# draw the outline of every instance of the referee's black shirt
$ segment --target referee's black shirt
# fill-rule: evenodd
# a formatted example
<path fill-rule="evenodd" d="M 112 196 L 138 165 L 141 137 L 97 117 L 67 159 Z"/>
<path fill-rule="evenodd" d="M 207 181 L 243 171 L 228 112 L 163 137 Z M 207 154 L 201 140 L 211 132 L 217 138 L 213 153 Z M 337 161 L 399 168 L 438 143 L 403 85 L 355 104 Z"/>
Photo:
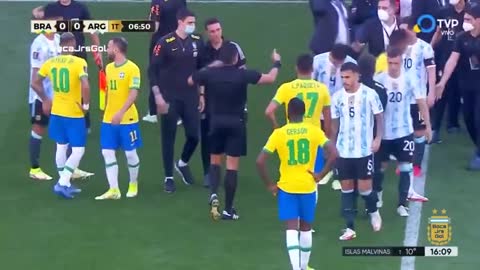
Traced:
<path fill-rule="evenodd" d="M 151 3 L 150 15 L 150 19 L 159 23 L 159 27 L 155 35 L 159 38 L 163 36 L 176 30 L 178 26 L 178 21 L 176 17 L 177 12 L 187 6 L 186 0 L 152 0 Z"/>
<path fill-rule="evenodd" d="M 243 69 L 239 69 L 235 66 L 231 65 L 225 65 L 227 66 L 205 68 L 193 74 L 192 78 L 195 83 L 205 86 L 208 90 L 206 98 L 209 102 L 208 111 L 209 116 L 213 118 L 221 116 L 227 117 L 231 117 L 235 119 L 242 119 L 244 116 L 244 110 L 247 99 L 247 88 L 248 84 L 257 84 L 263 74 L 253 70 Z"/>
<path fill-rule="evenodd" d="M 190 35 L 183 39 L 173 32 L 161 38 L 156 44 L 153 50 L 152 59 L 149 68 L 149 79 L 152 86 L 158 86 L 164 99 L 168 102 L 174 100 L 192 100 L 197 103 L 199 94 L 196 86 L 192 86 L 188 85 L 188 77 L 203 66 L 202 55 L 204 51 L 204 46 L 200 36 L 194 35 Z"/>
<path fill-rule="evenodd" d="M 435 48 L 435 53 L 437 66 L 437 70 L 443 68 L 447 61 L 453 49 L 455 42 L 456 36 L 461 32 L 463 32 L 462 26 L 464 19 L 465 9 L 459 13 L 455 9 L 451 4 L 440 9 L 436 17 L 437 19 L 456 20 L 459 22 L 457 26 L 447 29 L 440 29 L 440 31 L 447 31 L 447 33 L 452 33 L 452 35 L 446 34 L 441 36 L 441 38 Z"/>
<path fill-rule="evenodd" d="M 239 68 L 246 65 L 247 60 L 243 51 L 239 45 L 235 42 L 228 40 L 223 39 L 221 47 L 217 49 L 213 47 L 211 43 L 210 42 L 206 42 L 205 47 L 205 53 L 204 55 L 205 63 L 209 64 L 216 60 L 220 59 L 219 58 L 221 48 L 225 45 L 231 44 L 235 46 L 237 49 L 238 54 L 238 58 L 237 62 L 235 66 Z"/>
<path fill-rule="evenodd" d="M 459 80 L 460 87 L 465 90 L 474 90 L 478 89 L 480 82 L 480 40 L 478 37 L 474 37 L 468 32 L 461 32 L 457 37 L 454 44 L 453 51 L 459 53 L 460 57 L 456 68 L 458 72 Z"/>

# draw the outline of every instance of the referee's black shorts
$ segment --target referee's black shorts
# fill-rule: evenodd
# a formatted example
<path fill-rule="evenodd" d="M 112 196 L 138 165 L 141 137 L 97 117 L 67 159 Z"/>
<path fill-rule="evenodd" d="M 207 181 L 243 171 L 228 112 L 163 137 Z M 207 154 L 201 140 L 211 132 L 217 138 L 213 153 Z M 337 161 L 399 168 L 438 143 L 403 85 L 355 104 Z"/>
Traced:
<path fill-rule="evenodd" d="M 227 116 L 211 116 L 210 118 L 209 135 L 210 153 L 215 155 L 226 154 L 227 156 L 236 157 L 245 156 L 247 153 L 247 147 L 246 124 L 243 117 Z"/>

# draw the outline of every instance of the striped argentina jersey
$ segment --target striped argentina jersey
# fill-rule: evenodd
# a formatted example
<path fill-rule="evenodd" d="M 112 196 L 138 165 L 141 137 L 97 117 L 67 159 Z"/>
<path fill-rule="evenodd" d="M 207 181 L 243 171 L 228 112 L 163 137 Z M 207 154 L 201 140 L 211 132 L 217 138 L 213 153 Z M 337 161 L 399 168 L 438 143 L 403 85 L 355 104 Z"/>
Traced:
<path fill-rule="evenodd" d="M 387 105 L 384 114 L 384 127 L 385 127 L 383 139 L 386 140 L 392 140 L 404 137 L 413 133 L 413 127 L 412 118 L 410 114 L 410 105 L 412 101 L 416 102 L 416 99 L 424 99 L 426 93 L 423 92 L 418 85 L 416 78 L 411 76 L 411 74 L 402 73 L 398 78 L 392 78 L 386 73 L 380 73 L 373 78 L 378 82 L 384 85 L 387 90 Z"/>
<path fill-rule="evenodd" d="M 326 85 L 329 90 L 331 96 L 336 92 L 341 89 L 342 89 L 343 85 L 340 72 L 340 67 L 335 67 L 331 62 L 329 58 L 330 53 L 326 52 L 315 56 L 313 62 L 313 73 L 312 75 L 313 79 Z M 355 60 L 349 56 L 347 56 L 344 63 L 351 62 L 356 64 Z"/>
<path fill-rule="evenodd" d="M 417 39 L 416 43 L 407 47 L 406 51 L 403 56 L 403 68 L 404 72 L 416 77 L 419 83 L 417 87 L 420 87 L 421 91 L 426 95 L 427 91 L 427 67 L 435 66 L 434 55 L 434 51 L 430 44 L 418 38 Z M 412 104 L 416 104 L 415 100 L 412 100 Z"/>
<path fill-rule="evenodd" d="M 337 147 L 340 157 L 345 158 L 360 158 L 368 156 L 372 154 L 371 148 L 374 137 L 373 131 L 374 125 L 374 116 L 383 112 L 383 106 L 377 93 L 372 89 L 360 83 L 360 87 L 355 93 L 349 93 L 343 88 L 333 95 L 331 104 L 331 111 L 332 119 L 338 119 L 339 123 L 339 131 L 337 139 Z"/>

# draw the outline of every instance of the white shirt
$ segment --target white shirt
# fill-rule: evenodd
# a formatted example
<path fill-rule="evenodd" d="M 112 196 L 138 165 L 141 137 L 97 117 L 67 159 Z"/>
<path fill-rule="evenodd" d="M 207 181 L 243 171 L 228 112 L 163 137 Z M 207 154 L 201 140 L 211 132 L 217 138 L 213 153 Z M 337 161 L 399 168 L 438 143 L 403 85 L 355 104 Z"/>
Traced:
<path fill-rule="evenodd" d="M 360 83 L 360 88 L 354 93 L 349 93 L 343 88 L 334 94 L 331 101 L 331 111 L 332 119 L 339 119 L 339 131 L 337 139 L 337 147 L 340 157 L 345 158 L 360 158 L 370 156 L 372 153 L 371 149 L 374 136 L 373 132 L 375 115 L 383 112 L 383 107 L 376 91 Z"/>
<path fill-rule="evenodd" d="M 326 52 L 315 56 L 313 62 L 313 79 L 326 85 L 329 90 L 331 96 L 338 90 L 342 89 L 343 85 L 340 72 L 341 66 L 335 67 L 329 58 L 330 52 Z M 344 62 L 347 63 L 347 62 L 358 63 L 354 59 L 349 56 L 347 56 Z"/>
<path fill-rule="evenodd" d="M 403 66 L 404 72 L 409 74 L 409 76 L 416 77 L 418 82 L 418 86 L 425 96 L 427 92 L 427 67 L 425 63 L 428 63 L 428 66 L 435 66 L 434 61 L 434 51 L 430 44 L 418 38 L 415 44 L 409 46 L 403 56 Z M 415 99 L 412 104 L 416 103 Z"/>
<path fill-rule="evenodd" d="M 374 80 L 384 85 L 387 90 L 387 105 L 384 114 L 384 125 L 385 127 L 383 139 L 386 140 L 392 140 L 401 138 L 413 134 L 413 125 L 410 110 L 412 100 L 425 98 L 425 95 L 418 86 L 417 79 L 406 73 L 402 73 L 398 78 L 393 78 L 384 72 L 375 76 Z"/>
<path fill-rule="evenodd" d="M 332 5 L 335 9 L 337 13 L 338 21 L 338 31 L 335 43 L 338 44 L 338 43 L 345 44 L 349 44 L 348 27 L 347 23 L 348 17 L 348 13 L 344 5 L 340 2 L 338 2 L 338 5 L 332 2 Z"/>
<path fill-rule="evenodd" d="M 410 16 L 411 16 L 412 12 L 412 0 L 400 0 L 400 17 L 402 18 L 406 18 Z"/>
<path fill-rule="evenodd" d="M 35 68 L 40 69 L 44 62 L 49 59 L 59 54 L 59 35 L 55 35 L 53 40 L 48 39 L 44 34 L 39 34 L 33 41 L 30 47 L 30 82 L 29 86 L 31 85 L 31 80 L 34 67 Z M 53 94 L 53 89 L 50 81 L 47 77 L 43 82 L 43 86 L 47 96 L 51 98 Z M 29 96 L 28 102 L 32 103 L 39 98 L 33 89 L 29 87 Z"/>
<path fill-rule="evenodd" d="M 387 25 L 382 21 L 381 20 L 383 34 L 384 42 L 385 50 L 389 44 L 391 33 L 392 35 L 393 31 L 398 29 L 397 23 L 395 18 L 393 25 L 389 26 Z"/>

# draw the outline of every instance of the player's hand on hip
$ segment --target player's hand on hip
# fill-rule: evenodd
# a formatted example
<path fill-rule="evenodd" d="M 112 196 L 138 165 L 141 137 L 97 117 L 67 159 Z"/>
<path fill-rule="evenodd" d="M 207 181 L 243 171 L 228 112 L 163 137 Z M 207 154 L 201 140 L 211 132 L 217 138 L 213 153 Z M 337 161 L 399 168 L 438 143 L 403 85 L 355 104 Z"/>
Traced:
<path fill-rule="evenodd" d="M 275 48 L 272 52 L 271 59 L 272 57 L 272 62 L 274 62 L 281 61 L 281 57 L 280 54 L 278 54 L 276 49 Z"/>
<path fill-rule="evenodd" d="M 111 123 L 113 125 L 119 125 L 121 122 L 123 118 L 123 115 L 125 115 L 121 112 L 117 112 L 117 114 L 116 112 L 112 118 Z"/>
<path fill-rule="evenodd" d="M 376 151 L 377 153 L 379 149 L 381 144 L 381 139 L 374 139 L 372 143 L 372 147 L 371 148 L 372 152 L 376 153 Z"/>
<path fill-rule="evenodd" d="M 52 105 L 52 101 L 49 99 L 42 101 L 42 109 L 45 115 L 50 115 Z"/>
<path fill-rule="evenodd" d="M 204 111 L 205 107 L 205 99 L 203 95 L 202 94 L 199 98 L 199 104 L 198 108 L 199 112 L 203 113 L 202 112 Z"/>
<path fill-rule="evenodd" d="M 278 186 L 276 184 L 272 183 L 270 183 L 267 187 L 267 189 L 274 195 L 272 196 L 276 196 L 278 192 Z"/>

